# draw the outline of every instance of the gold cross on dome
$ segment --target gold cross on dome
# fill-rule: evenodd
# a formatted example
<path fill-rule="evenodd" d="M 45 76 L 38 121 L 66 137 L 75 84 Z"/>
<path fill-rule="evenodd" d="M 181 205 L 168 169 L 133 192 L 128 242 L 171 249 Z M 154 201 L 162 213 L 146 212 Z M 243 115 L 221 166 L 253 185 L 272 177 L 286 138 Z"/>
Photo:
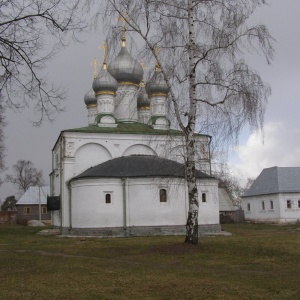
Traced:
<path fill-rule="evenodd" d="M 143 70 L 147 69 L 147 67 L 144 63 L 140 63 L 143 69 Z"/>
<path fill-rule="evenodd" d="M 125 47 L 126 46 L 126 42 L 125 29 L 126 20 L 124 16 L 124 12 L 121 12 L 119 18 L 118 16 L 117 21 L 120 21 L 121 19 L 122 25 L 122 47 Z"/>
<path fill-rule="evenodd" d="M 157 57 L 160 50 L 157 46 L 154 46 L 153 50 L 156 57 L 155 57 L 156 62 L 155 66 L 155 70 L 157 73 L 159 69 L 159 65 L 156 56 Z"/>
<path fill-rule="evenodd" d="M 100 50 L 104 50 L 103 59 L 103 69 L 106 69 L 106 65 L 107 53 L 108 47 L 106 42 L 104 40 L 103 44 L 98 47 Z"/>
<path fill-rule="evenodd" d="M 147 67 L 144 63 L 140 63 L 144 71 L 146 71 L 144 70 L 148 68 Z M 145 83 L 144 78 L 141 82 L 141 87 L 145 87 Z"/>
<path fill-rule="evenodd" d="M 160 51 L 159 47 L 155 46 L 154 45 L 153 50 L 154 52 L 156 56 L 157 56 Z"/>
<path fill-rule="evenodd" d="M 98 73 L 97 68 L 97 67 L 101 65 L 98 63 L 96 58 L 95 58 L 91 61 L 90 65 L 93 66 L 93 70 L 94 78 L 96 78 Z"/>

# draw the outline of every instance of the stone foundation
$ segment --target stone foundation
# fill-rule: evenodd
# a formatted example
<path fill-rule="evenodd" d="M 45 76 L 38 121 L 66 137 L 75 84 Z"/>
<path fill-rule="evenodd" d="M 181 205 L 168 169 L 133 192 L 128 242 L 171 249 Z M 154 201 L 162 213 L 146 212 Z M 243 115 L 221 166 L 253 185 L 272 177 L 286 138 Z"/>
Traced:
<path fill-rule="evenodd" d="M 168 235 L 185 235 L 186 231 L 185 224 L 180 226 L 152 226 L 132 227 L 122 228 L 124 227 L 106 228 L 71 228 L 73 229 L 66 228 L 62 228 L 61 233 L 62 235 L 81 236 L 88 236 L 111 237 L 117 237 L 140 236 Z M 220 224 L 210 224 L 208 225 L 199 225 L 198 230 L 199 236 L 218 234 L 221 232 Z"/>

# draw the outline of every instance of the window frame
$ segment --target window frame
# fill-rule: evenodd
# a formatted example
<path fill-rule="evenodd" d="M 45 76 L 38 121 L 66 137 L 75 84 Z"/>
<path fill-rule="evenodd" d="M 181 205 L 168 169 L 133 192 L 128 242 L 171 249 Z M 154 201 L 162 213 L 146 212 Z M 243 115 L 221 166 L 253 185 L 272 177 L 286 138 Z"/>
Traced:
<path fill-rule="evenodd" d="M 206 192 L 202 192 L 201 195 L 201 199 L 202 203 L 207 203 L 207 193 Z"/>
<path fill-rule="evenodd" d="M 112 204 L 112 193 L 108 192 L 104 192 L 105 196 L 105 200 L 104 203 L 107 204 Z"/>
<path fill-rule="evenodd" d="M 167 203 L 168 201 L 167 192 L 166 188 L 163 188 L 159 189 L 159 197 L 160 203 Z M 163 196 L 162 194 L 163 192 Z"/>
<path fill-rule="evenodd" d="M 23 208 L 23 213 L 24 215 L 28 215 L 32 214 L 32 210 L 31 207 L 27 206 L 26 206 L 24 207 Z"/>

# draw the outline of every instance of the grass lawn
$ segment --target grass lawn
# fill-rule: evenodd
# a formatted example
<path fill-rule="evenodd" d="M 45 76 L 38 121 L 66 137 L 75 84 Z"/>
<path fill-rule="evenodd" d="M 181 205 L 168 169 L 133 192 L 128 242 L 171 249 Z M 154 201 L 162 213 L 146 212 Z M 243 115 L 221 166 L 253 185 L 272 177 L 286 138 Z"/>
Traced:
<path fill-rule="evenodd" d="M 19 226 L 0 225 L 0 299 L 201 299 L 300 299 L 300 225 L 289 225 L 234 224 L 222 226 L 223 230 L 233 232 L 233 236 L 202 237 L 198 246 L 183 245 L 184 237 L 145 237 L 123 238 L 60 238 L 53 236 L 40 236 L 35 234 L 42 229 Z"/>

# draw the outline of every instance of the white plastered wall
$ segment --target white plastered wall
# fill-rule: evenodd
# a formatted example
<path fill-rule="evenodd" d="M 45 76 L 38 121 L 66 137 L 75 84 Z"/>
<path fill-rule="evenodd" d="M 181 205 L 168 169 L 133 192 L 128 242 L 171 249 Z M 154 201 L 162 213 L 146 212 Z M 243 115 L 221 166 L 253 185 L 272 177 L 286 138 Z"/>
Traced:
<path fill-rule="evenodd" d="M 72 201 L 71 208 L 72 214 L 70 227 L 77 228 L 96 228 L 119 227 L 124 226 L 124 209 L 126 217 L 126 226 L 144 226 L 185 225 L 188 208 L 188 201 L 187 188 L 184 180 L 174 178 L 168 179 L 157 178 L 153 179 L 147 178 L 130 178 L 125 180 L 117 179 L 103 179 L 79 180 L 71 183 L 72 189 Z M 207 201 L 205 205 L 200 203 L 199 214 L 199 224 L 219 224 L 219 210 L 217 194 L 217 182 L 213 179 L 211 182 L 207 181 L 204 185 L 199 182 L 199 188 L 207 193 Z M 166 189 L 167 193 L 167 203 L 160 202 L 159 189 Z M 105 203 L 105 196 L 108 192 L 112 195 L 112 200 L 110 204 Z M 125 197 L 123 191 L 123 184 L 125 184 Z"/>
<path fill-rule="evenodd" d="M 170 136 L 154 135 L 132 134 L 88 133 L 82 132 L 62 132 L 62 138 L 58 142 L 55 147 L 57 153 L 62 147 L 62 169 L 56 171 L 58 173 L 62 172 L 62 180 L 60 180 L 60 174 L 53 182 L 53 195 L 57 196 L 61 194 L 62 202 L 61 206 L 62 210 L 60 214 L 62 220 L 56 221 L 54 225 L 68 227 L 70 222 L 70 196 L 68 184 L 69 180 L 78 175 L 90 167 L 95 166 L 110 159 L 133 154 L 155 155 L 179 161 L 181 156 L 175 153 L 180 149 L 177 145 L 182 145 L 182 136 Z M 207 222 L 206 214 L 200 221 Z M 175 149 L 175 151 L 170 150 Z"/>
<path fill-rule="evenodd" d="M 300 219 L 300 208 L 298 208 L 298 200 L 300 200 L 300 193 L 283 193 L 281 194 L 274 194 L 257 196 L 249 197 L 244 197 L 242 200 L 242 207 L 245 213 L 245 219 L 250 221 L 265 222 L 280 222 L 278 223 L 294 222 Z M 291 208 L 287 208 L 287 200 L 291 200 L 292 206 Z M 273 210 L 271 207 L 271 201 L 273 201 Z M 248 204 L 250 204 L 250 211 L 248 211 Z M 264 203 L 265 209 L 263 209 L 262 201 Z"/>
<path fill-rule="evenodd" d="M 116 227 L 123 227 L 123 193 L 121 180 L 117 179 L 107 179 L 103 181 L 99 180 L 82 180 L 72 183 L 72 201 L 71 205 L 72 219 L 71 226 L 75 228 L 93 228 Z M 105 201 L 105 194 L 111 194 L 111 203 L 107 204 Z"/>
<path fill-rule="evenodd" d="M 197 180 L 198 194 L 199 203 L 198 224 L 204 225 L 207 224 L 219 224 L 219 210 L 218 187 L 218 181 L 216 180 L 199 179 Z M 206 193 L 206 202 L 202 202 L 202 193 Z"/>

